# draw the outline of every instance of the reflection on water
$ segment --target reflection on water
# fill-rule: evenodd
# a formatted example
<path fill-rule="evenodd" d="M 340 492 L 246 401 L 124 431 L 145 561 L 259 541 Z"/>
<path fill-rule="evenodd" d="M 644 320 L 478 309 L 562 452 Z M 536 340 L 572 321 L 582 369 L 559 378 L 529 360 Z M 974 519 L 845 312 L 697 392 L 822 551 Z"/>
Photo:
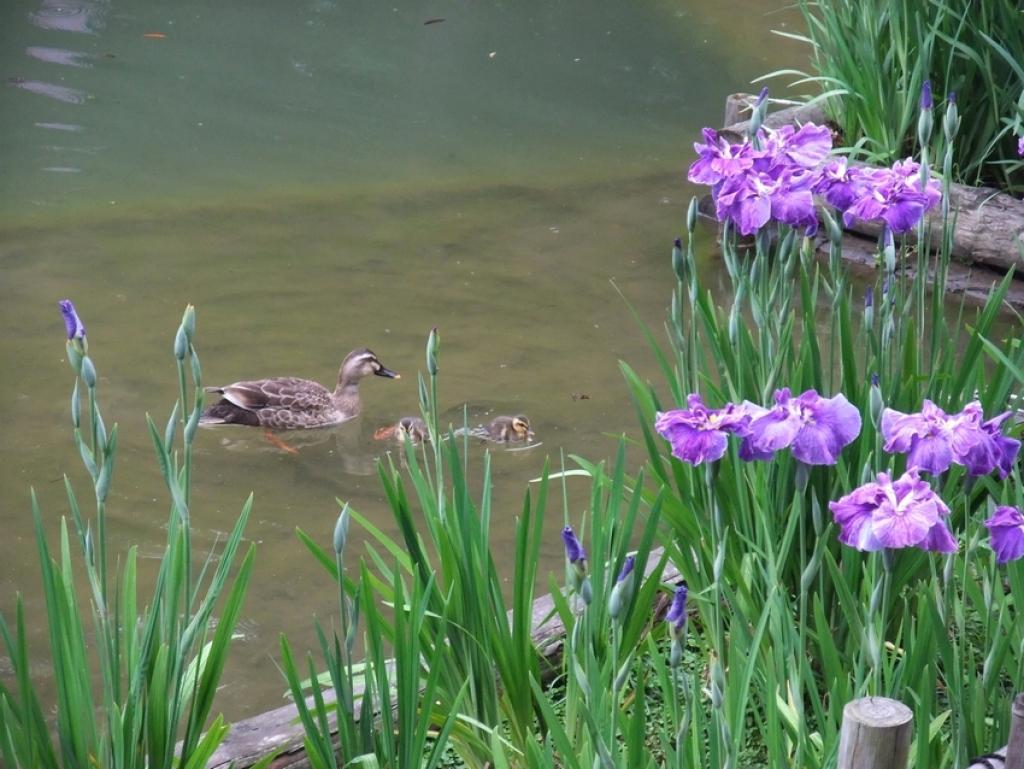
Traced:
<path fill-rule="evenodd" d="M 144 0 L 130 4 L 9 0 L 0 62 L 0 161 L 1 336 L 0 473 L 0 609 L 9 615 L 15 591 L 24 591 L 34 646 L 46 645 L 26 489 L 34 485 L 51 535 L 67 507 L 61 478 L 67 472 L 82 500 L 89 497 L 68 428 L 69 376 L 55 301 L 73 297 L 88 326 L 107 421 L 121 424 L 118 463 L 108 505 L 111 553 L 140 547 L 140 594 L 149 590 L 169 508 L 143 416 L 165 421 L 178 392 L 171 341 L 185 303 L 198 306 L 198 346 L 207 383 L 288 371 L 331 382 L 342 354 L 367 343 L 406 377 L 392 386 L 364 388 L 362 417 L 333 428 L 281 435 L 293 452 L 267 441 L 261 430 L 226 427 L 198 431 L 192 521 L 197 553 L 217 548 L 251 490 L 256 501 L 247 537 L 258 544 L 257 567 L 218 705 L 233 719 L 278 705 L 283 687 L 274 665 L 278 633 L 288 631 L 296 648 L 313 648 L 311 618 L 336 611 L 330 584 L 295 539 L 296 526 L 328 545 L 341 498 L 395 536 L 377 475 L 378 462 L 403 459 L 398 445 L 372 436 L 418 406 L 416 378 L 428 329 L 440 327 L 442 422 L 475 427 L 500 414 L 529 414 L 536 441 L 525 450 L 468 440 L 468 474 L 478 484 L 486 451 L 493 453 L 495 547 L 507 560 L 524 490 L 546 460 L 574 453 L 598 460 L 614 451 L 609 436 L 636 429 L 617 363 L 620 358 L 655 376 L 642 337 L 610 282 L 623 291 L 653 327 L 659 327 L 672 283 L 668 255 L 690 196 L 681 179 L 700 125 L 718 123 L 724 97 L 764 71 L 795 63 L 788 43 L 769 36 L 764 4 L 754 0 L 684 2 L 588 0 L 459 3 L 441 0 L 427 12 L 415 4 L 225 2 L 183 6 Z M 543 571 L 561 564 L 561 509 L 548 510 Z M 587 493 L 574 479 L 568 495 L 576 513 Z"/>

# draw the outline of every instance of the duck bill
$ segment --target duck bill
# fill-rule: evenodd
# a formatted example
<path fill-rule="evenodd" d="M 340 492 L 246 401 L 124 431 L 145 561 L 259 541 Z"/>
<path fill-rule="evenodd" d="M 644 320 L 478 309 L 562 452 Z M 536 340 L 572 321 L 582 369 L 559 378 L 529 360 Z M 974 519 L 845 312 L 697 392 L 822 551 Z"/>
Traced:
<path fill-rule="evenodd" d="M 378 370 L 373 373 L 378 376 L 395 379 L 399 379 L 401 378 L 400 374 L 390 370 L 383 366 L 381 366 Z"/>

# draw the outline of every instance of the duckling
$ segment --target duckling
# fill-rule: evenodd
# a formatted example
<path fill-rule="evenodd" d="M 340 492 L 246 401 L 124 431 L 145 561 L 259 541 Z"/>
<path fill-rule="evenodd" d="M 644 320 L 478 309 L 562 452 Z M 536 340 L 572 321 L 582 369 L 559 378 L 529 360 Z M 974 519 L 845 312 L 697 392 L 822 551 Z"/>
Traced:
<path fill-rule="evenodd" d="M 531 430 L 528 417 L 524 415 L 498 416 L 483 428 L 487 438 L 493 441 L 502 442 L 529 441 L 535 436 Z"/>
<path fill-rule="evenodd" d="M 380 428 L 374 433 L 374 438 L 378 440 L 385 440 L 393 438 L 400 442 L 409 441 L 419 443 L 429 439 L 429 433 L 426 423 L 420 417 L 408 416 L 402 418 L 395 424 Z"/>
<path fill-rule="evenodd" d="M 314 381 L 292 377 L 281 377 L 239 382 L 220 387 L 207 387 L 206 391 L 221 394 L 222 399 L 205 409 L 200 424 L 237 424 L 282 429 L 296 429 L 322 427 L 337 424 L 357 416 L 362 408 L 358 389 L 360 380 L 370 374 L 399 380 L 400 375 L 386 368 L 369 348 L 358 348 L 349 353 L 340 366 L 336 388 L 332 391 Z"/>

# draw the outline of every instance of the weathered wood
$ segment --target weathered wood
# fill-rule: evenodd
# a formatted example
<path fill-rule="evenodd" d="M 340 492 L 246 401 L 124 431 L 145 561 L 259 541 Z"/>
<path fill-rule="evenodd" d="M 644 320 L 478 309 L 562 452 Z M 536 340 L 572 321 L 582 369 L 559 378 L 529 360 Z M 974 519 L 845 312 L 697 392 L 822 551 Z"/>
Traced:
<path fill-rule="evenodd" d="M 844 706 L 839 748 L 837 769 L 906 769 L 911 741 L 913 721 L 912 711 L 904 704 L 896 700 L 879 697 L 866 697 L 849 702 Z"/>
<path fill-rule="evenodd" d="M 949 192 L 950 214 L 954 219 L 951 254 L 953 259 L 968 264 L 980 264 L 1005 272 L 1016 266 L 1018 276 L 1024 277 L 1024 202 L 994 189 L 952 184 Z M 769 113 L 764 122 L 769 127 L 810 122 L 826 123 L 826 116 L 820 104 L 801 105 Z M 748 94 L 732 94 L 726 100 L 726 125 L 719 133 L 731 141 L 742 141 L 749 128 L 749 120 L 729 125 L 728 120 L 734 115 L 744 114 L 743 107 L 757 98 Z M 871 237 L 877 237 L 881 225 L 858 221 L 847 229 Z M 926 214 L 925 221 L 934 233 L 941 230 L 942 212 L 937 208 Z M 931 246 L 934 250 L 940 245 L 933 236 Z"/>
<path fill-rule="evenodd" d="M 953 259 L 966 264 L 978 264 L 1005 272 L 1015 266 L 1018 277 L 1024 277 L 1024 202 L 992 188 L 977 188 L 952 183 L 950 187 L 950 215 L 954 222 L 950 255 Z M 940 244 L 937 233 L 941 232 L 942 214 L 938 207 L 925 214 L 925 221 L 932 233 L 931 246 L 934 251 Z M 880 224 L 857 220 L 847 229 L 876 239 L 881 231 Z M 915 236 L 911 232 L 909 239 L 914 242 Z"/>
<path fill-rule="evenodd" d="M 251 718 L 234 723 L 227 737 L 218 748 L 207 764 L 207 769 L 247 769 L 263 756 L 278 750 L 284 751 L 271 765 L 271 769 L 304 769 L 309 766 L 303 747 L 304 732 L 295 705 L 289 704 Z M 555 673 L 564 648 L 565 626 L 555 609 L 554 599 L 549 593 L 534 600 L 531 613 L 532 640 L 545 662 L 542 676 Z M 653 573 L 664 554 L 662 548 L 651 551 L 644 569 L 645 578 Z M 661 579 L 668 584 L 677 583 L 683 578 L 671 562 L 665 564 Z M 656 618 L 662 618 L 670 602 L 662 600 L 652 609 Z M 362 679 L 355 682 L 355 698 L 362 695 Z M 324 694 L 325 701 L 334 702 L 333 690 L 326 690 Z M 576 613 L 582 612 L 582 606 L 573 606 Z M 332 729 L 336 720 L 331 716 Z"/>
<path fill-rule="evenodd" d="M 953 262 L 948 265 L 946 280 L 946 291 L 948 295 L 963 296 L 967 305 L 978 306 L 985 303 L 994 285 L 1003 279 L 1005 275 L 981 265 L 969 265 Z M 877 240 L 864 237 L 852 232 L 844 232 L 842 242 L 842 259 L 854 274 L 869 279 L 877 273 Z M 1024 311 L 1024 280 L 1013 280 L 1008 288 L 1004 301 L 1007 306 Z M 700 199 L 698 208 L 700 219 L 709 227 L 718 228 L 713 202 L 709 194 Z M 815 240 L 816 254 L 821 261 L 828 261 L 830 244 L 823 230 Z M 916 270 L 914 263 L 900 267 L 906 275 L 912 278 Z"/>
<path fill-rule="evenodd" d="M 1005 765 L 1006 769 L 1024 769 L 1024 693 L 1020 693 L 1014 700 L 1011 710 L 1011 720 L 1008 745 L 1005 750 L 1006 761 Z"/>
<path fill-rule="evenodd" d="M 748 135 L 750 123 L 749 115 L 751 106 L 756 102 L 757 97 L 749 94 L 734 94 L 727 97 L 725 126 L 717 132 L 732 143 L 741 141 Z M 768 113 L 762 123 L 769 128 L 778 128 L 784 125 L 809 123 L 824 124 L 828 121 L 821 102 L 813 104 L 799 104 Z M 733 115 L 745 118 L 741 121 L 729 123 Z"/>
<path fill-rule="evenodd" d="M 1012 704 L 1008 745 L 1000 749 L 973 759 L 966 769 L 1024 769 L 1024 692 L 1017 695 Z"/>
<path fill-rule="evenodd" d="M 948 267 L 946 278 L 946 291 L 948 295 L 963 296 L 966 304 L 976 306 L 985 304 L 993 287 L 1006 276 L 980 265 L 973 266 L 952 262 Z M 842 260 L 850 266 L 852 273 L 866 277 L 873 276 L 877 271 L 877 242 L 851 233 L 844 233 L 842 244 Z M 1024 280 L 1013 280 L 1009 286 L 1004 301 L 1006 305 L 1024 311 Z M 820 259 L 827 260 L 830 242 L 823 236 L 816 240 L 816 253 Z M 913 278 L 917 266 L 910 264 L 900 268 L 909 278 Z"/>
<path fill-rule="evenodd" d="M 1005 769 L 1006 765 L 1005 763 L 1006 749 L 1005 747 L 997 751 L 973 759 L 966 769 Z"/>

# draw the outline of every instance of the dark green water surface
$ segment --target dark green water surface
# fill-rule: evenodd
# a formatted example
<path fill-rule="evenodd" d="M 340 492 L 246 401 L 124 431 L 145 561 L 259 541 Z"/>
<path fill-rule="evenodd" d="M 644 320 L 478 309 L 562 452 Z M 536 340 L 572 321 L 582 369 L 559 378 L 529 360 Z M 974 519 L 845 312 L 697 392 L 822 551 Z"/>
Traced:
<path fill-rule="evenodd" d="M 724 97 L 767 70 L 802 64 L 803 51 L 768 31 L 793 28 L 797 20 L 776 0 L 466 2 L 120 3 L 97 0 L 6 0 L 0 15 L 0 301 L 3 383 L 0 387 L 0 610 L 10 617 L 16 590 L 24 593 L 43 686 L 50 676 L 27 489 L 35 486 L 51 534 L 66 511 L 61 479 L 68 472 L 83 501 L 90 491 L 72 446 L 68 400 L 73 379 L 66 362 L 57 299 L 74 298 L 87 325 L 107 423 L 120 422 L 120 451 L 109 506 L 112 553 L 136 544 L 152 566 L 163 542 L 167 502 L 145 426 L 146 411 L 163 423 L 178 392 L 170 344 L 185 303 L 198 307 L 198 347 L 208 385 L 282 373 L 333 383 L 342 356 L 367 344 L 403 379 L 365 381 L 363 416 L 288 455 L 246 429 L 200 431 L 192 515 L 197 549 L 213 547 L 252 490 L 256 500 L 247 538 L 258 543 L 255 575 L 218 704 L 233 719 L 278 706 L 284 686 L 274 666 L 279 632 L 288 632 L 299 651 L 312 646 L 311 616 L 329 617 L 336 606 L 331 586 L 293 535 L 297 525 L 329 543 L 339 497 L 392 531 L 374 468 L 386 446 L 372 438 L 375 429 L 417 409 L 416 379 L 428 330 L 436 324 L 442 335 L 441 401 L 454 418 L 467 403 L 471 420 L 520 411 L 530 416 L 541 447 L 494 455 L 498 557 L 510 551 L 513 515 L 546 456 L 574 453 L 597 459 L 613 454 L 614 436 L 637 427 L 617 366 L 620 358 L 655 376 L 642 336 L 611 282 L 658 328 L 673 285 L 668 254 L 692 193 L 684 178 L 700 126 L 720 124 Z M 560 507 L 549 510 L 545 565 L 561 570 Z M 470 471 L 479 470 L 483 448 L 473 446 Z"/>

